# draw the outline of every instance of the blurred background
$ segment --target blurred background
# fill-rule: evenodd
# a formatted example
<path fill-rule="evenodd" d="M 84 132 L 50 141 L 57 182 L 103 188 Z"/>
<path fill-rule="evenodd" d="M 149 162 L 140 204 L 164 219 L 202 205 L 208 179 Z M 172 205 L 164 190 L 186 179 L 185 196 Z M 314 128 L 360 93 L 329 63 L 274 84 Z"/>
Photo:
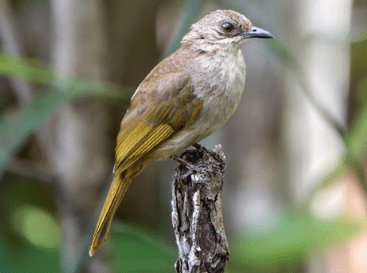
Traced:
<path fill-rule="evenodd" d="M 160 60 L 178 48 L 181 39 L 191 24 L 212 11 L 219 9 L 232 9 L 245 15 L 257 26 L 268 30 L 275 36 L 274 40 L 254 39 L 242 48 L 247 64 L 247 82 L 240 106 L 228 123 L 221 130 L 201 143 L 209 148 L 222 143 L 228 165 L 223 192 L 223 216 L 231 251 L 227 272 L 367 272 L 366 196 L 367 114 L 367 1 L 332 0 L 263 1 L 247 0 L 136 0 L 132 1 L 72 0 L 1 0 L 0 8 L 0 272 L 174 272 L 173 265 L 178 256 L 171 224 L 171 178 L 177 162 L 168 161 L 150 164 L 132 183 L 117 213 L 108 242 L 92 259 L 87 256 L 90 239 L 112 176 L 115 141 L 120 121 L 137 86 Z"/>

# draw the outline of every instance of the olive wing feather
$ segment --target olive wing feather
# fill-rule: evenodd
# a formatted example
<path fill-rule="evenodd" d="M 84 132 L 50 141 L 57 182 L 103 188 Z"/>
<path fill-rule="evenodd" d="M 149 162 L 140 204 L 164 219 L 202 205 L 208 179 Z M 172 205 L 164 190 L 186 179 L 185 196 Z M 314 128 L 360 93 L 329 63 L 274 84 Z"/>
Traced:
<path fill-rule="evenodd" d="M 152 151 L 160 144 L 171 137 L 177 132 L 186 126 L 190 125 L 199 115 L 202 105 L 202 101 L 194 96 L 189 74 L 183 72 L 166 74 L 157 81 L 146 79 L 139 87 L 131 102 L 131 104 L 121 124 L 121 129 L 117 138 L 115 174 L 125 170 L 140 158 Z"/>

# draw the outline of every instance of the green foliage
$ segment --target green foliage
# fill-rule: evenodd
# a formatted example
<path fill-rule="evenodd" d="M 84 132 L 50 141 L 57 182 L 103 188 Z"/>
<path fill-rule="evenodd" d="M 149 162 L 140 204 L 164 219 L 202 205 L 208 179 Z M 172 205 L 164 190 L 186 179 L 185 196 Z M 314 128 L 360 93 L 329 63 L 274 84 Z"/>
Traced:
<path fill-rule="evenodd" d="M 326 220 L 318 219 L 307 211 L 294 210 L 283 214 L 274 215 L 265 221 L 262 229 L 256 228 L 238 236 L 236 240 L 231 244 L 232 256 L 237 264 L 247 268 L 263 269 L 286 268 L 295 265 L 317 251 L 321 250 L 341 242 L 360 231 L 362 227 L 359 223 L 346 218 L 334 220 Z"/>
<path fill-rule="evenodd" d="M 360 79 L 367 76 L 367 38 L 366 36 L 359 39 L 351 44 L 351 51 L 352 55 L 351 62 L 351 76 L 352 80 Z"/>
<path fill-rule="evenodd" d="M 351 129 L 347 134 L 345 138 L 346 145 L 349 156 L 361 163 L 366 160 L 367 152 L 367 129 L 366 131 L 367 125 L 367 103 L 365 103 L 364 108 L 360 112 L 353 124 L 352 124 Z"/>
<path fill-rule="evenodd" d="M 46 117 L 52 113 L 63 103 L 67 100 L 67 96 L 61 93 L 55 92 L 49 92 L 36 98 L 26 105 L 20 108 L 8 110 L 0 116 L 0 176 L 3 172 L 6 165 L 15 152 L 19 149 L 33 131 L 44 121 Z"/>
<path fill-rule="evenodd" d="M 128 94 L 123 92 L 122 88 L 112 84 L 88 81 L 72 77 L 61 75 L 54 70 L 49 68 L 42 68 L 32 65 L 28 62 L 22 59 L 13 59 L 4 54 L 0 54 L 0 60 L 2 63 L 0 66 L 0 74 L 17 79 L 25 79 L 37 83 L 50 84 L 56 87 L 36 97 L 33 100 L 19 108 L 6 111 L 0 116 L 0 177 L 7 163 L 13 155 L 27 139 L 32 132 L 50 115 L 57 110 L 59 106 L 68 101 L 90 95 L 127 101 L 128 99 Z"/>
<path fill-rule="evenodd" d="M 352 43 L 351 48 L 351 77 L 352 87 L 351 94 L 352 102 L 354 100 L 356 114 L 352 116 L 355 118 L 353 119 L 351 129 L 345 137 L 349 155 L 359 162 L 365 161 L 367 153 L 367 77 L 367 38 L 365 37 Z"/>
<path fill-rule="evenodd" d="M 1 245 L 0 250 L 0 271 L 10 273 L 25 272 L 29 273 L 46 272 L 59 272 L 59 258 L 58 249 L 51 250 L 42 248 L 36 247 L 25 239 L 21 239 L 17 238 L 17 248 L 13 247 L 2 240 L 0 240 Z M 2 251 L 3 246 L 7 250 Z"/>
<path fill-rule="evenodd" d="M 112 229 L 111 239 L 113 252 L 114 256 L 113 255 L 114 272 L 144 272 L 148 273 L 159 272 L 173 272 L 173 266 L 178 256 L 175 249 L 170 249 L 162 243 L 155 240 L 141 232 L 125 227 L 121 225 L 114 225 Z"/>
<path fill-rule="evenodd" d="M 5 175 L 3 179 L 3 183 L 2 187 L 7 187 L 6 195 L 0 193 L 2 203 L 1 206 L 5 208 L 2 217 L 0 227 L 1 232 L 0 239 L 0 272 L 14 273 L 17 272 L 59 272 L 59 267 L 60 228 L 57 224 L 55 217 L 52 213 L 52 198 L 50 190 L 39 183 L 38 181 L 21 176 L 13 175 Z"/>

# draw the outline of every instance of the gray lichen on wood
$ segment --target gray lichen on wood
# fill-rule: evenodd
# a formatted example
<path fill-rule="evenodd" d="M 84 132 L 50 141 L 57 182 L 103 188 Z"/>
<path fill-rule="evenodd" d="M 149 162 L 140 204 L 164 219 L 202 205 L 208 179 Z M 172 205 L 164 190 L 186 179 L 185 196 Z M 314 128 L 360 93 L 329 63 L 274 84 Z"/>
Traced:
<path fill-rule="evenodd" d="M 193 165 L 186 167 L 181 165 L 176 169 L 173 177 L 172 190 L 172 221 L 175 232 L 176 241 L 179 251 L 179 257 L 175 265 L 176 271 L 181 273 L 192 272 L 224 272 L 229 255 L 228 244 L 224 228 L 221 204 L 222 200 L 221 195 L 223 184 L 223 176 L 226 166 L 223 160 L 225 158 L 220 145 L 217 145 L 211 152 L 200 146 L 198 150 L 189 150 L 184 152 L 180 157 Z"/>

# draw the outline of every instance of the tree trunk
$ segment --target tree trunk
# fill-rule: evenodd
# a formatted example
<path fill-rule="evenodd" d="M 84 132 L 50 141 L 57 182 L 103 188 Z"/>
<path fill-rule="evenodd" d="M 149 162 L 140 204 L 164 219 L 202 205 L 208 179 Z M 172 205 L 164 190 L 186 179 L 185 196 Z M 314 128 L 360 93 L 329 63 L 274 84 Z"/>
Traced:
<path fill-rule="evenodd" d="M 86 231 L 87 225 L 93 217 L 100 195 L 100 188 L 102 183 L 106 182 L 107 175 L 112 169 L 112 141 L 109 137 L 109 117 L 106 104 L 93 98 L 88 98 L 64 105 L 53 118 L 48 121 L 44 128 L 52 136 L 52 140 L 49 144 L 49 150 L 56 175 L 58 209 L 63 232 L 62 259 L 62 267 L 65 272 L 72 272 L 80 255 L 81 243 Z M 104 1 L 98 0 L 85 1 L 75 0 L 56 0 L 51 2 L 54 28 L 53 55 L 53 67 L 63 74 L 74 75 L 92 80 L 104 81 L 108 79 L 106 28 L 105 23 Z M 87 272 L 107 272 L 109 267 L 105 253 L 107 248 L 103 248 L 89 263 Z M 67 92 L 61 85 L 60 92 Z"/>
<path fill-rule="evenodd" d="M 222 205 L 222 189 L 224 180 L 223 176 L 226 166 L 223 160 L 224 156 L 219 145 L 215 148 L 216 152 L 208 151 L 201 146 L 198 150 L 189 150 L 184 152 L 180 157 L 191 165 L 187 166 L 180 165 L 176 170 L 174 174 L 172 186 L 172 221 L 175 232 L 176 241 L 179 251 L 179 258 L 174 266 L 178 273 L 189 272 L 224 272 L 227 261 L 229 257 L 229 248 L 223 224 Z"/>

